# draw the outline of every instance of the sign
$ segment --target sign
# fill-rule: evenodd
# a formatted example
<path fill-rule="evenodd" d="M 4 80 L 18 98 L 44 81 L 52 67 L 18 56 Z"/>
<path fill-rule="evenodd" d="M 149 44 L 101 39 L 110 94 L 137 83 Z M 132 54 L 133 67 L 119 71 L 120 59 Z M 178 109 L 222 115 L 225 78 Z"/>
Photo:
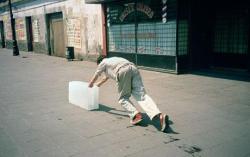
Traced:
<path fill-rule="evenodd" d="M 148 6 L 142 3 L 138 3 L 136 6 L 137 11 L 139 11 L 143 13 L 149 17 L 147 18 L 151 18 L 150 19 L 154 16 L 154 11 Z M 130 3 L 132 4 L 128 4 L 128 5 L 121 14 L 119 18 L 122 23 L 126 17 L 131 13 L 135 11 L 134 4 Z"/>
<path fill-rule="evenodd" d="M 108 4 L 107 9 L 107 24 L 108 26 L 116 24 L 127 24 L 134 23 L 135 21 L 135 15 L 137 20 L 137 21 L 144 22 L 148 22 L 161 21 L 161 9 L 162 7 L 161 0 L 160 1 L 159 3 L 155 1 L 151 0 L 152 1 L 144 1 L 136 3 L 125 3 L 122 5 L 112 4 Z"/>
<path fill-rule="evenodd" d="M 71 18 L 66 20 L 67 24 L 67 34 L 68 46 L 71 46 L 77 48 L 81 48 L 81 24 L 80 19 L 75 18 Z"/>
<path fill-rule="evenodd" d="M 165 23 L 167 22 L 167 0 L 162 0 L 162 5 L 163 3 L 162 10 L 162 22 Z"/>
<path fill-rule="evenodd" d="M 5 28 L 6 40 L 12 40 L 12 29 L 10 20 L 9 19 L 3 23 L 5 23 Z"/>
<path fill-rule="evenodd" d="M 40 40 L 39 41 L 40 37 L 40 23 L 39 19 L 34 19 L 32 23 L 33 29 L 33 38 L 34 42 L 39 42 Z"/>
<path fill-rule="evenodd" d="M 16 22 L 16 29 L 17 39 L 20 40 L 26 40 L 25 26 L 25 22 L 24 19 L 18 18 L 20 19 L 16 19 L 15 24 Z"/>

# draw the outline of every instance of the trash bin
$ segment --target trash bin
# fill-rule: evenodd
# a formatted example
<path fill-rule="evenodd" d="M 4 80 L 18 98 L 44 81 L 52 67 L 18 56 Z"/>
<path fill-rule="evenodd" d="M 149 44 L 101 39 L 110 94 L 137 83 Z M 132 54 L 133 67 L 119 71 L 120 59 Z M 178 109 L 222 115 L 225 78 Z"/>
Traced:
<path fill-rule="evenodd" d="M 74 47 L 66 47 L 66 57 L 69 62 L 71 59 L 71 62 L 74 58 Z"/>

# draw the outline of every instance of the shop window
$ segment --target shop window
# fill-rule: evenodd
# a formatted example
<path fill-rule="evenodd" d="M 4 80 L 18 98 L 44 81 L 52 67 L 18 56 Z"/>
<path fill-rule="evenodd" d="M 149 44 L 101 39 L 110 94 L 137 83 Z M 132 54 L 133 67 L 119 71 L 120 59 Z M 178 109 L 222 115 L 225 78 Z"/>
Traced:
<path fill-rule="evenodd" d="M 167 20 L 163 22 L 162 17 L 162 10 L 163 4 L 162 0 L 149 0 L 147 1 L 138 1 L 137 5 L 134 3 L 114 3 L 107 6 L 108 44 L 108 48 L 109 52 L 135 53 L 137 51 L 138 54 L 165 55 L 172 56 L 176 56 L 176 0 L 167 0 Z"/>
<path fill-rule="evenodd" d="M 119 52 L 130 53 L 134 53 L 135 51 L 135 26 L 132 24 L 125 24 L 123 25 L 111 25 L 113 26 L 109 27 L 108 36 L 109 38 L 108 43 L 109 51 L 112 52 Z"/>

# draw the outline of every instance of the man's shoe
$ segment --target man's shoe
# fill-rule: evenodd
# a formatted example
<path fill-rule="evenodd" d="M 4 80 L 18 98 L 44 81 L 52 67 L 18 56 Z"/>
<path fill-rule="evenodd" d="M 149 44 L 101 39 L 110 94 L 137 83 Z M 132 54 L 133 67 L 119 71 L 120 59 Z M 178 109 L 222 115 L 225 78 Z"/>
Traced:
<path fill-rule="evenodd" d="M 141 113 L 137 113 L 134 117 L 132 121 L 131 119 L 131 124 L 135 125 L 141 122 L 142 121 L 142 117 Z"/>
<path fill-rule="evenodd" d="M 160 114 L 160 119 L 159 117 L 161 126 L 161 131 L 164 132 L 167 127 L 168 129 L 169 125 L 169 119 L 168 115 L 162 114 Z"/>

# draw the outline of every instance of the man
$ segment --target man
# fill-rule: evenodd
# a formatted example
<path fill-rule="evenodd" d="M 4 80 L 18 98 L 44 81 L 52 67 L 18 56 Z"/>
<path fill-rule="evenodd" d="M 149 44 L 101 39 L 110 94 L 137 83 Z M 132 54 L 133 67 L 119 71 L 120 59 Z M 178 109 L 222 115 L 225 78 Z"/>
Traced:
<path fill-rule="evenodd" d="M 147 114 L 150 118 L 152 120 L 156 118 L 160 121 L 161 129 L 159 130 L 164 131 L 168 126 L 168 116 L 160 112 L 157 106 L 150 96 L 145 91 L 141 76 L 138 70 L 134 64 L 123 58 L 117 57 L 105 58 L 100 55 L 97 60 L 98 67 L 93 77 L 89 83 L 89 87 L 91 88 L 103 72 L 105 76 L 98 82 L 95 84 L 99 87 L 104 83 L 110 78 L 116 81 L 117 83 L 119 95 L 119 102 L 122 106 L 124 108 L 128 111 L 131 119 L 131 124 L 135 125 L 142 121 L 142 116 L 140 112 L 135 108 L 133 104 L 129 99 L 131 95 L 132 95 L 141 107 Z"/>

